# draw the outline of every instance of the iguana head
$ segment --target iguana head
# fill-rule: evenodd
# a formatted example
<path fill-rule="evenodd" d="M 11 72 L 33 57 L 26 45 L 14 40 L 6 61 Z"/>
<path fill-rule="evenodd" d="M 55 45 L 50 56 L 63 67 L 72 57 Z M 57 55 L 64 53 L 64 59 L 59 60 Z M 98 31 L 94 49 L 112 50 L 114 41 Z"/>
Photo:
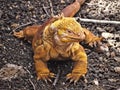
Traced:
<path fill-rule="evenodd" d="M 62 42 L 79 42 L 85 38 L 84 32 L 82 30 L 81 26 L 75 19 L 75 18 L 68 17 L 64 17 L 60 19 L 51 24 L 50 28 L 54 31 L 54 39 L 59 40 Z"/>

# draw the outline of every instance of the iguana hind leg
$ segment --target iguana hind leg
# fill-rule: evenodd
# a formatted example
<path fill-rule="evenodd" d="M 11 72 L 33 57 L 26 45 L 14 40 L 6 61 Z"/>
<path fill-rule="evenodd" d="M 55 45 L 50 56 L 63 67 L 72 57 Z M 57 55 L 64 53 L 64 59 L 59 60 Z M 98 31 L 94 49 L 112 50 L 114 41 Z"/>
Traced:
<path fill-rule="evenodd" d="M 14 36 L 18 38 L 24 38 L 29 41 L 33 41 L 32 40 L 37 31 L 40 29 L 41 25 L 32 25 L 34 26 L 29 26 L 18 32 L 14 32 Z"/>

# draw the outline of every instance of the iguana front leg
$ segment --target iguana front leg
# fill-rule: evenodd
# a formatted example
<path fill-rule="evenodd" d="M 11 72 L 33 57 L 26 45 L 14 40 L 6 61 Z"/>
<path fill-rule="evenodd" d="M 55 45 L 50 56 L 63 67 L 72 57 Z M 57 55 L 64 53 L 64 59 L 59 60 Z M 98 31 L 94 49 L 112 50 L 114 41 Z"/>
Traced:
<path fill-rule="evenodd" d="M 67 79 L 70 79 L 70 82 L 72 82 L 76 83 L 80 78 L 81 77 L 85 75 L 87 71 L 87 56 L 82 46 L 81 45 L 80 46 L 78 42 L 77 44 L 75 44 L 72 48 L 72 60 L 74 61 L 74 65 L 73 69 L 71 73 L 67 74 Z"/>
<path fill-rule="evenodd" d="M 48 68 L 47 65 L 47 61 L 50 59 L 45 57 L 47 57 L 46 53 L 47 53 L 45 50 L 44 46 L 42 45 L 38 46 L 35 50 L 34 48 L 34 55 L 35 67 L 37 75 L 37 80 L 41 80 L 48 81 L 46 80 L 51 81 L 51 80 L 49 79 L 54 77 L 54 73 L 51 73 Z"/>
<path fill-rule="evenodd" d="M 37 80 L 45 80 L 43 81 L 47 82 L 47 80 L 51 82 L 51 79 L 49 79 L 54 77 L 54 73 L 51 73 L 48 68 L 47 65 L 47 63 L 41 60 L 35 60 L 35 65 L 37 76 Z"/>
<path fill-rule="evenodd" d="M 96 36 L 88 30 L 85 28 L 82 29 L 85 35 L 85 42 L 91 46 L 91 47 L 95 46 L 96 48 L 96 46 L 101 44 L 101 40 L 104 39 L 102 37 L 98 37 Z"/>

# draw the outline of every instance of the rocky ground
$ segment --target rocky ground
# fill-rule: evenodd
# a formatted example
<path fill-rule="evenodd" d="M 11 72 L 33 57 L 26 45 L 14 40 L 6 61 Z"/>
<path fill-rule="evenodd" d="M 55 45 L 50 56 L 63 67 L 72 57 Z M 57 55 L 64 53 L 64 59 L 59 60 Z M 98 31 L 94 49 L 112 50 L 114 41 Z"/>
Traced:
<path fill-rule="evenodd" d="M 53 83 L 46 83 L 42 81 L 37 81 L 36 79 L 36 75 L 34 67 L 33 54 L 31 44 L 24 40 L 15 38 L 13 35 L 13 31 L 18 31 L 26 26 L 36 24 L 40 24 L 50 17 L 52 13 L 56 14 L 66 6 L 73 2 L 73 0 L 18 0 L 0 0 L 0 55 L 0 90 L 120 90 L 120 25 L 110 24 L 89 23 L 78 20 L 78 22 L 80 22 L 82 26 L 87 28 L 89 29 L 95 34 L 99 36 L 103 35 L 106 39 L 104 43 L 108 43 L 109 45 L 108 50 L 107 52 L 99 53 L 91 49 L 85 48 L 88 56 L 88 72 L 86 75 L 86 80 L 88 81 L 84 81 L 84 79 L 80 79 L 80 80 L 76 85 L 65 82 L 65 75 L 70 72 L 72 68 L 73 62 L 69 61 L 61 62 L 56 62 L 52 61 L 48 63 L 49 68 L 55 73 L 57 74 L 57 79 L 53 79 Z M 81 9 L 76 15 L 76 17 L 86 18 L 91 19 L 99 19 L 112 21 L 113 20 L 120 21 L 120 0 L 86 0 L 85 4 L 83 5 Z"/>

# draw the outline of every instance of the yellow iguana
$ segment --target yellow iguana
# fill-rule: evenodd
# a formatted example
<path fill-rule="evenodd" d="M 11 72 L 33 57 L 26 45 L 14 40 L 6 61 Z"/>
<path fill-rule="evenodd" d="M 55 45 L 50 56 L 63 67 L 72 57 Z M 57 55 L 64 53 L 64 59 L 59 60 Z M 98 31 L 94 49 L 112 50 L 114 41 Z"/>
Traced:
<path fill-rule="evenodd" d="M 74 18 L 70 17 L 74 15 L 68 14 L 63 13 L 65 12 L 61 12 L 65 15 L 64 16 L 60 16 L 54 17 L 51 18 L 41 25 L 35 25 L 26 27 L 26 28 L 19 32 L 14 32 L 14 35 L 19 38 L 25 38 L 28 40 L 32 41 L 32 45 L 34 53 L 34 56 L 35 66 L 37 74 L 38 80 L 41 79 L 47 81 L 45 80 L 50 80 L 50 78 L 54 77 L 54 73 L 50 72 L 47 66 L 47 61 L 52 60 L 50 59 L 59 60 L 66 60 L 70 59 L 74 61 L 74 65 L 73 69 L 71 73 L 67 74 L 67 79 L 70 79 L 70 81 L 76 83 L 80 78 L 80 77 L 85 75 L 87 71 L 87 56 L 83 47 L 79 44 L 81 41 L 85 41 L 87 44 L 91 45 L 95 45 L 100 43 L 101 38 L 98 37 L 93 34 L 88 30 L 84 28 L 82 28 L 80 24 Z M 77 1 L 84 1 L 82 0 L 76 0 L 72 5 L 75 3 L 79 4 L 78 3 Z M 66 9 L 62 11 L 66 11 L 68 10 Z M 69 17 L 63 17 L 65 16 L 71 16 Z M 67 7 L 71 7 L 70 5 Z"/>

